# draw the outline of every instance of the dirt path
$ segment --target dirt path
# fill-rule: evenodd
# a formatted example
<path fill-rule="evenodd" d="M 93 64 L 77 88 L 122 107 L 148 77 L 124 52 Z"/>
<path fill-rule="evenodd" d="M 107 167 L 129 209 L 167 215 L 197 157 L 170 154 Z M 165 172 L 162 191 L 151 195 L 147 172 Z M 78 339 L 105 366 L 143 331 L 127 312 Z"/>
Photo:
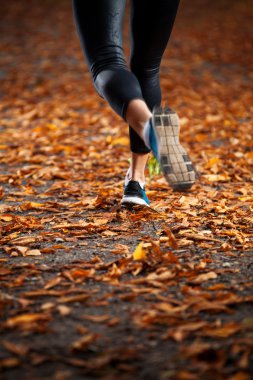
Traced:
<path fill-rule="evenodd" d="M 147 188 L 153 209 L 120 209 L 123 181 L 129 158 L 127 129 L 94 92 L 73 26 L 70 2 L 45 0 L 41 6 L 34 0 L 23 2 L 14 0 L 1 5 L 1 66 L 0 217 L 0 280 L 1 284 L 0 379 L 49 380 L 114 379 L 177 380 L 250 380 L 252 376 L 253 318 L 252 234 L 253 168 L 252 119 L 253 104 L 252 87 L 253 65 L 250 40 L 252 13 L 251 1 L 208 1 L 182 2 L 172 39 L 163 61 L 161 80 L 165 102 L 178 110 L 182 123 L 182 138 L 202 177 L 189 194 L 173 193 L 161 177 L 147 178 Z M 141 260 L 135 260 L 137 252 Z"/>

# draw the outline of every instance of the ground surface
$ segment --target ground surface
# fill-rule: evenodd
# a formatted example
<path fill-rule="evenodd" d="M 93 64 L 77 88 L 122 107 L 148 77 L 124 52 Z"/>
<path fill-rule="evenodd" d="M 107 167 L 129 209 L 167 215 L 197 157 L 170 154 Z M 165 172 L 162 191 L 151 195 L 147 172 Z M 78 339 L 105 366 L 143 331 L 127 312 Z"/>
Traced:
<path fill-rule="evenodd" d="M 123 181 L 129 158 L 127 128 L 94 92 L 72 22 L 70 1 L 5 1 L 1 6 L 1 137 L 0 208 L 1 238 L 0 271 L 1 289 L 0 378 L 5 380 L 20 379 L 51 379 L 55 380 L 84 379 L 212 379 L 248 380 L 252 378 L 253 315 L 252 276 L 252 209 L 253 195 L 252 178 L 253 158 L 252 125 L 253 98 L 252 93 L 253 65 L 251 50 L 252 10 L 251 1 L 182 1 L 171 42 L 163 61 L 161 80 L 165 102 L 177 109 L 182 121 L 182 139 L 201 175 L 200 179 L 189 194 L 173 193 L 160 176 L 147 180 L 147 190 L 154 209 L 120 209 Z"/>

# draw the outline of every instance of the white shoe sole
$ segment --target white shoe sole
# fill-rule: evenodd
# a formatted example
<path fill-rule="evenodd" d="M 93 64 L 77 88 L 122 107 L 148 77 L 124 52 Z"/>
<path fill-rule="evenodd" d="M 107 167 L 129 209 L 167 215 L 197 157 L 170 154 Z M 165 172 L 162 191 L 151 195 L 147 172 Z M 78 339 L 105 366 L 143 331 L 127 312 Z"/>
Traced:
<path fill-rule="evenodd" d="M 191 188 L 191 186 L 195 183 L 196 175 L 193 165 L 187 153 L 180 143 L 179 139 L 180 127 L 178 114 L 171 109 L 156 107 L 153 113 L 152 122 L 158 143 L 158 160 L 164 176 L 171 187 L 176 191 L 185 191 Z"/>
<path fill-rule="evenodd" d="M 150 207 L 145 201 L 145 200 L 138 197 L 129 197 L 123 196 L 122 201 L 121 199 L 121 204 L 129 204 L 144 205 L 148 207 Z"/>

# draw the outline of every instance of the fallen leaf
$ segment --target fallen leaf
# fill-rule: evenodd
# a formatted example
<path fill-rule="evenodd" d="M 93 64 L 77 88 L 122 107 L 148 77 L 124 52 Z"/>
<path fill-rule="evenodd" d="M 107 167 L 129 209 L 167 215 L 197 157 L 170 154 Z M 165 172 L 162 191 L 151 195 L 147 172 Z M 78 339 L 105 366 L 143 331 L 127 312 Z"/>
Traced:
<path fill-rule="evenodd" d="M 174 249 L 178 249 L 178 244 L 176 239 L 174 235 L 169 228 L 165 225 L 163 225 L 164 232 L 165 232 L 169 240 L 168 241 L 168 245 Z"/>
<path fill-rule="evenodd" d="M 190 282 L 196 284 L 200 284 L 204 282 L 212 279 L 216 279 L 218 277 L 216 273 L 213 271 L 210 272 L 201 274 L 197 276 L 193 279 L 190 280 Z"/>
<path fill-rule="evenodd" d="M 0 368 L 6 369 L 11 368 L 13 368 L 18 366 L 22 363 L 21 362 L 19 358 L 11 357 L 8 358 L 0 359 Z"/>
<path fill-rule="evenodd" d="M 146 259 L 147 257 L 147 253 L 145 249 L 143 247 L 144 242 L 140 242 L 142 243 L 139 243 L 135 250 L 133 254 L 133 259 L 137 261 L 139 260 L 141 261 Z"/>
<path fill-rule="evenodd" d="M 60 315 L 65 316 L 67 316 L 71 314 L 72 310 L 71 308 L 65 305 L 58 305 L 57 308 L 58 312 L 59 310 Z"/>
<path fill-rule="evenodd" d="M 109 320 L 110 319 L 110 315 L 85 315 L 83 318 L 90 321 L 97 323 L 103 323 Z"/>
<path fill-rule="evenodd" d="M 6 340 L 2 340 L 1 344 L 10 352 L 19 356 L 24 357 L 26 356 L 29 351 L 29 347 L 23 344 L 19 344 L 11 342 Z"/>
<path fill-rule="evenodd" d="M 216 338 L 226 338 L 231 336 L 240 331 L 241 326 L 237 323 L 233 322 L 229 322 L 229 323 L 223 325 L 223 326 L 215 328 L 215 327 L 210 328 L 206 328 L 202 335 L 205 336 Z"/>
<path fill-rule="evenodd" d="M 26 313 L 28 314 L 23 314 L 15 316 L 10 318 L 5 321 L 5 326 L 9 328 L 19 327 L 20 326 L 21 327 L 26 324 L 30 324 L 36 322 L 40 322 L 49 321 L 50 319 L 50 315 L 46 314 L 36 313 Z"/>
<path fill-rule="evenodd" d="M 41 251 L 38 249 L 30 249 L 32 250 L 27 250 L 24 254 L 24 256 L 39 256 L 41 255 Z"/>
<path fill-rule="evenodd" d="M 81 351 L 85 350 L 93 343 L 97 340 L 99 336 L 98 334 L 91 333 L 86 335 L 85 335 L 79 339 L 72 343 L 71 348 L 72 350 L 76 351 Z"/>

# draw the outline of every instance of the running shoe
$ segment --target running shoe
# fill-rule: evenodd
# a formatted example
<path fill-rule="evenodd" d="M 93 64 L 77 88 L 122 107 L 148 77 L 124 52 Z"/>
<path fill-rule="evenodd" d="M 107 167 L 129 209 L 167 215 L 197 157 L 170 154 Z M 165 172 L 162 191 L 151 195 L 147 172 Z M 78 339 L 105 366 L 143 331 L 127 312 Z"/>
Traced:
<path fill-rule="evenodd" d="M 125 181 L 124 192 L 123 197 L 121 201 L 121 204 L 125 205 L 127 204 L 144 205 L 149 207 L 150 202 L 149 201 L 146 194 L 144 185 L 143 188 L 138 181 L 131 180 L 127 182 L 127 185 Z"/>
<path fill-rule="evenodd" d="M 149 138 L 150 146 L 153 154 L 158 161 L 165 178 L 174 191 L 185 191 L 191 188 L 191 187 L 195 182 L 196 173 L 192 163 L 187 153 L 180 143 L 179 138 L 180 129 L 179 118 L 176 112 L 166 106 L 166 108 L 156 107 L 153 112 L 153 116 L 150 120 Z"/>

